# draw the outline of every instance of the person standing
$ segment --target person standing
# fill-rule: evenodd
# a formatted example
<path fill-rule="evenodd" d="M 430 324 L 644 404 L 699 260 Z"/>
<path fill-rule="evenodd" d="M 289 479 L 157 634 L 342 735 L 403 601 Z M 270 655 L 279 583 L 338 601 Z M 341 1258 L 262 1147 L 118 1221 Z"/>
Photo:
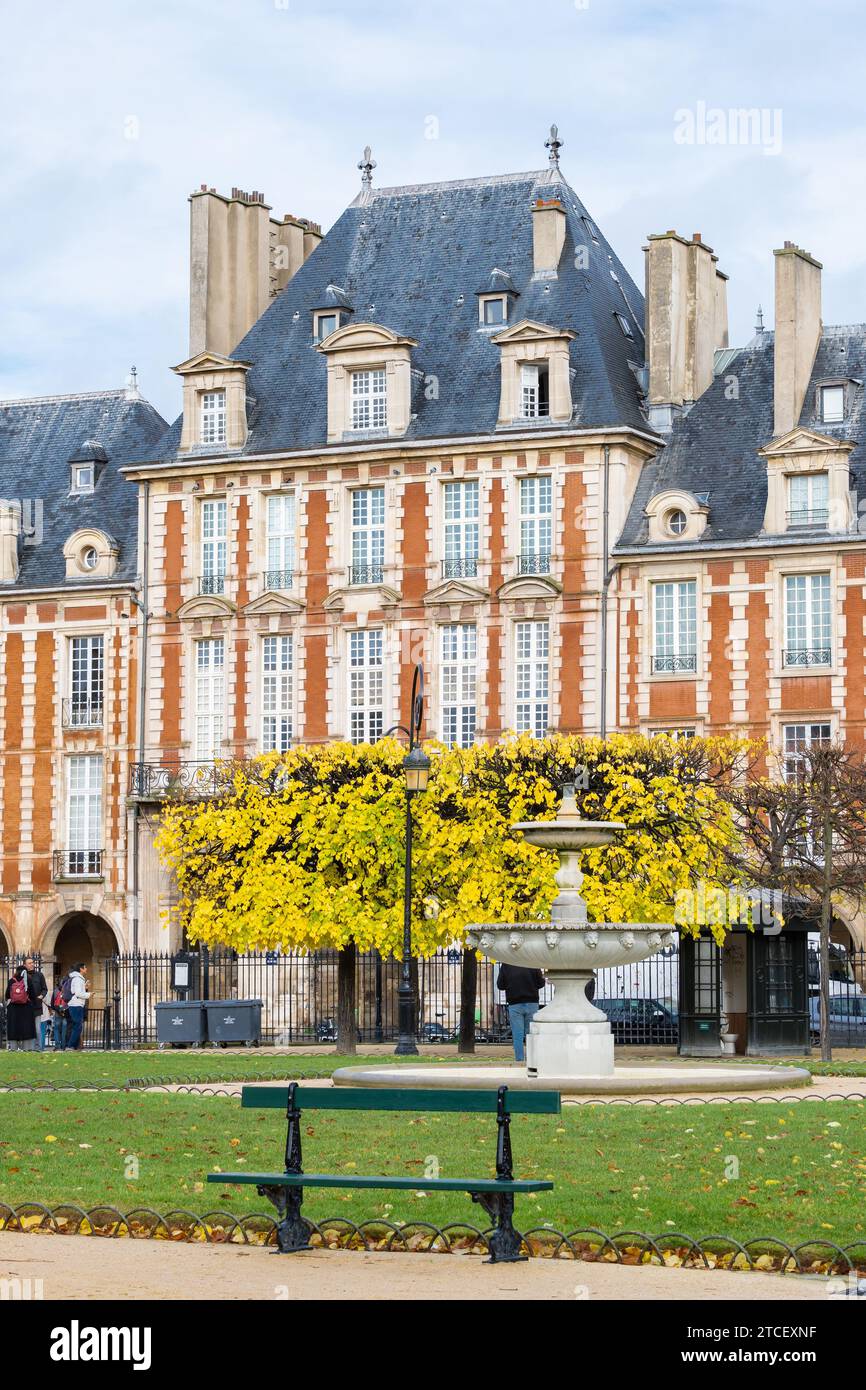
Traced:
<path fill-rule="evenodd" d="M 69 1026 L 66 1044 L 67 1049 L 75 1050 L 80 1049 L 85 1009 L 89 995 L 86 978 L 87 968 L 82 962 L 72 966 L 69 977 L 70 983 L 70 997 L 68 1009 Z"/>
<path fill-rule="evenodd" d="M 30 979 L 24 966 L 18 966 L 8 982 L 5 993 L 6 1009 L 7 1045 L 9 1050 L 36 1050 L 36 1016 L 35 1000 Z"/>
<path fill-rule="evenodd" d="M 31 956 L 25 957 L 24 966 L 30 991 L 34 1001 L 34 1010 L 37 1046 L 39 1050 L 44 1050 L 45 1044 L 45 1031 L 50 1016 L 47 1011 L 48 986 L 43 973 L 36 967 L 35 959 Z"/>
<path fill-rule="evenodd" d="M 545 984 L 543 972 L 538 969 L 501 964 L 497 976 L 496 987 L 505 994 L 511 1028 L 515 1060 L 522 1063 L 525 1059 L 525 1040 L 532 1019 L 539 1007 L 539 994 Z"/>

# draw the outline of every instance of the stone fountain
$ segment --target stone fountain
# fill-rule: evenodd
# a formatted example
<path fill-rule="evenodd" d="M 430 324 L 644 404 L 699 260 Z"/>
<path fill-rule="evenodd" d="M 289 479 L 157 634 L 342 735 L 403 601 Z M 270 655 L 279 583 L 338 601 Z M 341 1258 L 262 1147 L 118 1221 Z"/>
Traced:
<path fill-rule="evenodd" d="M 614 1066 L 613 1036 L 606 1015 L 589 1001 L 586 990 L 597 969 L 639 962 L 677 939 L 674 932 L 659 924 L 589 922 L 581 890 L 580 854 L 586 849 L 611 843 L 626 827 L 620 822 L 593 822 L 580 819 L 572 785 L 566 786 L 558 815 L 553 821 L 519 823 L 512 827 L 534 845 L 558 852 L 560 863 L 555 879 L 559 889 L 549 920 L 475 925 L 467 929 L 465 942 L 493 960 L 543 970 L 554 991 L 553 1001 L 534 1016 L 527 1040 L 527 1065 L 496 1063 L 492 1065 L 460 1064 L 366 1066 L 341 1068 L 332 1073 L 335 1086 L 486 1089 L 501 1086 L 560 1090 L 565 1094 L 604 1095 L 763 1091 L 812 1084 L 808 1070 L 794 1067 L 718 1063 L 694 1064 L 677 1060 Z"/>
<path fill-rule="evenodd" d="M 586 905 L 580 891 L 583 879 L 579 861 L 582 850 L 611 843 L 626 827 L 620 822 L 592 822 L 580 819 L 572 785 L 567 785 L 558 815 L 554 821 L 517 823 L 513 826 L 529 843 L 558 852 L 560 865 L 555 877 L 559 891 L 548 922 L 532 921 L 471 927 L 466 936 L 467 943 L 495 961 L 544 970 L 554 990 L 553 1002 L 538 1012 L 532 1022 L 526 1046 L 527 1068 L 529 1077 L 612 1076 L 614 1072 L 614 1041 L 607 1016 L 590 1002 L 586 992 L 596 969 L 636 963 L 675 941 L 675 934 L 658 924 L 588 923 Z"/>

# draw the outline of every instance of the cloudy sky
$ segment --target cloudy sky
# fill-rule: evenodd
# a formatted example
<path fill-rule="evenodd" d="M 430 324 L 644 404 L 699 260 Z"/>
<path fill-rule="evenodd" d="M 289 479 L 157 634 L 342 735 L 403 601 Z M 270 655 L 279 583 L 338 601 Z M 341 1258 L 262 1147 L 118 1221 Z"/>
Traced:
<path fill-rule="evenodd" d="M 188 194 L 202 182 L 227 192 L 232 185 L 263 190 L 275 213 L 294 212 L 330 225 L 357 192 L 360 150 L 371 143 L 380 186 L 542 168 L 547 128 L 559 123 L 563 171 L 641 285 L 643 238 L 655 230 L 701 231 L 728 271 L 732 343 L 749 338 L 759 300 L 772 324 L 772 249 L 788 237 L 824 261 L 824 318 L 827 323 L 866 321 L 866 128 L 863 73 L 865 17 L 859 0 L 726 0 L 362 0 L 43 0 L 0 0 L 4 62 L 0 138 L 4 183 L 0 221 L 0 398 L 120 386 L 135 362 L 144 394 L 172 419 L 181 394 L 170 370 L 187 352 Z M 762 121 L 746 138 L 729 111 L 760 108 Z"/>

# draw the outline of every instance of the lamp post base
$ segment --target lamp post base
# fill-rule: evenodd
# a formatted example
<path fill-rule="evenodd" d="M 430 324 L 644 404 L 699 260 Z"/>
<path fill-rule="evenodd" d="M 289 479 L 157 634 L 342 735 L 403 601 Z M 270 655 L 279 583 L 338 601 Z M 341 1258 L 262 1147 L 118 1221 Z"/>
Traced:
<path fill-rule="evenodd" d="M 419 1056 L 415 1038 L 414 998 L 410 983 L 401 983 L 398 989 L 398 1040 L 395 1050 L 395 1055 L 406 1056 Z"/>

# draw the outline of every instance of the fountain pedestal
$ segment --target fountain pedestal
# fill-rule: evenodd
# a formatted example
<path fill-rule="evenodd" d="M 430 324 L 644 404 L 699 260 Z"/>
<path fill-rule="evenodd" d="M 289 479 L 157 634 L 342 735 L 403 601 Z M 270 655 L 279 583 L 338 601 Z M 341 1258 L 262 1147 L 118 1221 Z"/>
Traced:
<path fill-rule="evenodd" d="M 581 1075 L 612 1075 L 614 1071 L 614 1048 L 612 1032 L 607 1017 L 588 1000 L 586 991 L 593 979 L 593 972 L 556 970 L 554 974 L 554 1001 L 539 1011 L 532 1021 L 526 1041 L 526 1063 L 530 1077 L 573 1074 L 579 1062 Z"/>

